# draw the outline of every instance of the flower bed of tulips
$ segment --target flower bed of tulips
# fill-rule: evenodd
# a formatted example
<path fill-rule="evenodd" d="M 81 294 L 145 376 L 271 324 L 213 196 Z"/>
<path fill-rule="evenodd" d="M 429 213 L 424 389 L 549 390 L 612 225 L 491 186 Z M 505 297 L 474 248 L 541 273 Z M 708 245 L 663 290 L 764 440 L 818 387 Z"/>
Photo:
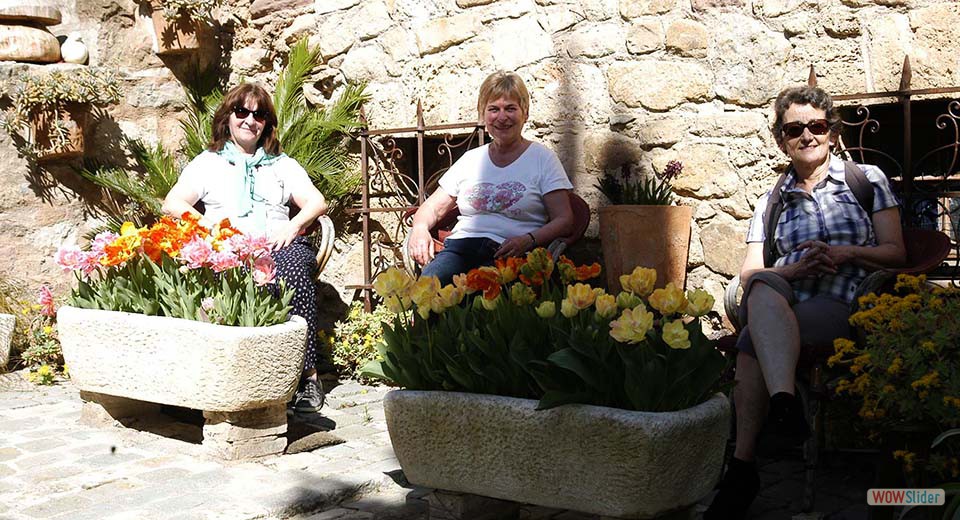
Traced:
<path fill-rule="evenodd" d="M 88 251 L 72 246 L 61 247 L 56 254 L 56 262 L 65 270 L 77 272 L 79 283 L 67 300 L 70 305 L 81 308 L 119 311 L 181 318 L 225 325 L 250 326 L 269 326 L 287 321 L 292 291 L 281 282 L 277 286 L 280 297 L 276 298 L 268 286 L 274 283 L 275 265 L 270 253 L 270 243 L 266 238 L 245 235 L 231 226 L 227 219 L 210 229 L 203 227 L 195 216 L 186 214 L 179 220 L 165 217 L 151 227 L 138 228 L 130 222 L 124 223 L 119 234 L 104 231 L 94 239 Z"/>
<path fill-rule="evenodd" d="M 600 265 L 578 266 L 562 256 L 556 263 L 542 247 L 522 258 L 499 259 L 495 266 L 478 268 L 454 278 L 454 283 L 443 287 L 435 277 L 413 278 L 397 268 L 384 272 L 373 282 L 376 292 L 397 316 L 392 323 L 384 323 L 384 340 L 379 347 L 380 359 L 368 365 L 364 371 L 409 389 L 459 391 L 538 399 L 541 410 L 568 403 L 580 403 L 643 411 L 673 411 L 699 404 L 718 391 L 726 360 L 702 332 L 699 318 L 711 310 L 715 300 L 703 290 L 685 292 L 671 284 L 655 290 L 656 271 L 640 267 L 619 279 L 624 290 L 615 296 L 585 283 L 601 274 Z"/>

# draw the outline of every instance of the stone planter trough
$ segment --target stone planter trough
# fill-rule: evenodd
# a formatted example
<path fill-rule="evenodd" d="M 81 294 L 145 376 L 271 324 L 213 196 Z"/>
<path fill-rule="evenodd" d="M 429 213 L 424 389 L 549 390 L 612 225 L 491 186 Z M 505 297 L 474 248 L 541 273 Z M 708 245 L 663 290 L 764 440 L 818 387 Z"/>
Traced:
<path fill-rule="evenodd" d="M 286 445 L 286 403 L 294 391 L 302 369 L 307 324 L 299 318 L 272 327 L 232 327 L 181 319 L 109 311 L 82 309 L 65 306 L 58 311 L 58 328 L 65 361 L 85 403 L 81 419 L 90 422 L 118 419 L 158 410 L 160 403 L 202 410 L 204 415 L 203 443 L 216 456 L 229 459 L 256 457 L 284 452 Z"/>
<path fill-rule="evenodd" d="M 16 322 L 15 316 L 8 314 L 0 314 L 0 369 L 5 368 L 9 360 L 11 348 L 11 343 Z"/>
<path fill-rule="evenodd" d="M 719 476 L 729 427 L 729 401 L 720 394 L 693 408 L 669 413 L 636 412 L 588 405 L 569 405 L 542 411 L 535 410 L 537 401 L 490 395 L 427 391 L 392 391 L 384 399 L 386 419 L 394 450 L 407 479 L 415 485 L 601 515 L 625 518 L 647 518 L 692 505 L 711 491 Z"/>

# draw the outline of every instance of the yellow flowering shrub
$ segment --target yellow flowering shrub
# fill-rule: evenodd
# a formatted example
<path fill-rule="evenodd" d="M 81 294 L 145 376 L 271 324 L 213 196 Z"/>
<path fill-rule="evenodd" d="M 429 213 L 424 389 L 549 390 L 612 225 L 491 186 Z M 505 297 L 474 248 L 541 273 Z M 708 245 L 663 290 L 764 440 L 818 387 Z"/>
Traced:
<path fill-rule="evenodd" d="M 929 432 L 931 436 L 960 426 L 960 305 L 960 289 L 953 287 L 934 287 L 927 284 L 924 276 L 898 275 L 894 294 L 869 294 L 859 299 L 860 309 L 850 317 L 850 323 L 858 330 L 859 342 L 839 338 L 834 344 L 835 354 L 829 358 L 828 364 L 845 368 L 849 373 L 837 383 L 836 392 L 859 398 L 859 416 L 876 432 L 895 430 L 920 430 Z M 921 467 L 936 472 L 955 467 L 956 451 L 945 442 L 939 452 L 928 459 L 915 458 L 913 453 L 903 452 L 897 457 L 908 471 Z"/>
<path fill-rule="evenodd" d="M 326 345 L 329 350 L 330 357 L 340 374 L 366 383 L 369 379 L 361 375 L 361 368 L 368 363 L 377 359 L 377 346 L 383 339 L 381 324 L 392 320 L 395 314 L 385 306 L 379 306 L 371 313 L 365 312 L 361 302 L 353 302 L 346 318 L 335 323 L 333 334 L 319 332 L 321 343 Z"/>
<path fill-rule="evenodd" d="M 429 277 L 414 280 L 395 268 L 382 273 L 373 284 L 388 308 L 402 310 L 391 324 L 384 324 L 379 358 L 363 368 L 366 374 L 386 379 L 409 389 L 462 391 L 538 399 L 540 409 L 573 402 L 647 411 L 677 410 L 701 403 L 716 392 L 727 361 L 703 334 L 698 318 L 713 308 L 713 297 L 704 291 L 692 291 L 686 295 L 672 284 L 655 291 L 656 271 L 640 267 L 620 279 L 625 290 L 615 296 L 587 283 L 600 275 L 600 264 L 578 266 L 562 256 L 557 262 L 541 247 L 524 257 L 497 261 L 496 267 L 483 267 L 455 277 L 452 285 L 441 287 L 437 279 Z"/>

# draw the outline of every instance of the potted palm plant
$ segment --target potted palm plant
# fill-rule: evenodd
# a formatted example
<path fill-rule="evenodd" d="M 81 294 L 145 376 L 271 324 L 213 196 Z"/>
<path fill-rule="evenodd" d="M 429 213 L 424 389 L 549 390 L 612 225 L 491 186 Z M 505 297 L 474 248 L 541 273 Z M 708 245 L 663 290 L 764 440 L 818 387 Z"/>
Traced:
<path fill-rule="evenodd" d="M 368 365 L 364 373 L 389 380 L 405 389 L 389 392 L 384 401 L 387 425 L 396 456 L 408 480 L 417 485 L 608 516 L 646 518 L 695 503 L 712 489 L 719 475 L 729 424 L 729 403 L 718 391 L 726 360 L 702 332 L 699 317 L 711 310 L 713 299 L 704 291 L 683 292 L 673 284 L 655 290 L 656 271 L 639 267 L 622 278 L 623 291 L 615 295 L 582 283 L 600 275 L 600 265 L 577 266 L 563 257 L 556 263 L 542 247 L 522 259 L 514 258 L 456 277 L 453 284 L 442 288 L 435 277 L 413 279 L 400 270 L 390 269 L 375 279 L 374 288 L 397 317 L 384 325 L 379 360 Z"/>
<path fill-rule="evenodd" d="M 153 51 L 159 55 L 175 54 L 194 51 L 200 47 L 198 35 L 203 25 L 210 23 L 212 10 L 220 4 L 222 0 L 151 0 L 151 19 L 154 30 Z"/>
<path fill-rule="evenodd" d="M 685 282 L 692 213 L 692 208 L 684 206 L 675 206 L 671 183 L 682 171 L 682 164 L 678 161 L 670 161 L 664 168 L 651 176 L 635 178 L 627 172 L 619 175 L 607 173 L 596 186 L 611 201 L 611 205 L 598 209 L 601 244 L 607 276 L 608 287 L 612 292 L 620 289 L 619 277 L 631 271 L 637 266 L 653 267 L 661 276 L 660 287 L 670 282 L 683 289 Z"/>
<path fill-rule="evenodd" d="M 105 69 L 84 67 L 22 77 L 13 97 L 13 106 L 4 123 L 5 128 L 12 134 L 26 128 L 30 135 L 28 152 L 36 156 L 38 160 L 47 160 L 80 157 L 84 150 L 84 133 L 91 106 L 105 106 L 117 102 L 121 97 L 119 82 L 113 74 Z"/>

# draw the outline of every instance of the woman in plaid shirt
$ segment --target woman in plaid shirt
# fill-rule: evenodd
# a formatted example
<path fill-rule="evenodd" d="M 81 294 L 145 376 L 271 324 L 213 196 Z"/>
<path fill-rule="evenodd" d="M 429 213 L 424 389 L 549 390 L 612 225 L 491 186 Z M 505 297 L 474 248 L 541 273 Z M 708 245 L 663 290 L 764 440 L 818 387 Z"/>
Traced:
<path fill-rule="evenodd" d="M 792 161 L 781 189 L 782 211 L 777 222 L 774 240 L 777 258 L 771 267 L 764 267 L 765 230 L 763 218 L 770 192 L 757 202 L 747 237 L 748 249 L 740 274 L 743 291 L 740 320 L 745 326 L 739 338 L 735 391 L 737 439 L 734 457 L 719 487 L 720 491 L 703 517 L 707 520 L 743 518 L 760 487 L 755 461 L 756 440 L 762 427 L 792 443 L 803 442 L 810 434 L 800 400 L 794 395 L 795 373 L 801 348 L 849 335 L 849 305 L 858 284 L 865 278 L 868 269 L 902 264 L 905 260 L 898 203 L 882 171 L 873 166 L 860 166 L 874 190 L 872 216 L 862 207 L 846 182 L 844 162 L 829 152 L 841 125 L 829 95 L 819 88 L 806 86 L 787 88 L 778 95 L 774 105 L 776 120 L 771 130 L 780 148 Z"/>

